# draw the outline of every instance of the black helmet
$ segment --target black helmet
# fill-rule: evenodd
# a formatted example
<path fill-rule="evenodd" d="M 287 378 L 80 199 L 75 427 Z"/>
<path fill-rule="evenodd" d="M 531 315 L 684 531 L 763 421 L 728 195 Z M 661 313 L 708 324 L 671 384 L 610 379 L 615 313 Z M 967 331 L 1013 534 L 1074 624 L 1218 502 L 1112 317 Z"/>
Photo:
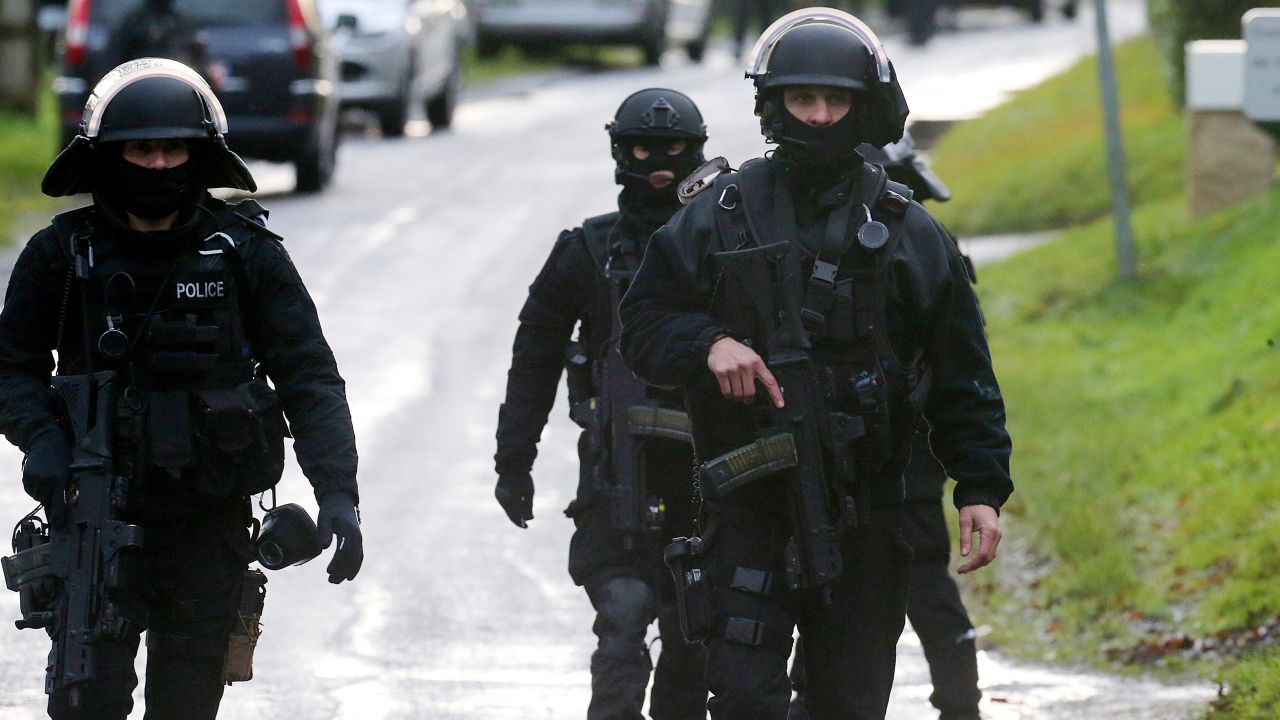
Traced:
<path fill-rule="evenodd" d="M 943 181 L 936 175 L 921 156 L 916 152 L 914 140 L 909 131 L 904 131 L 903 137 L 897 142 L 880 147 L 864 144 L 857 149 L 866 161 L 882 165 L 891 179 L 907 185 L 913 191 L 914 199 L 921 201 L 928 200 L 946 202 L 951 199 L 950 191 Z"/>
<path fill-rule="evenodd" d="M 844 136 L 836 144 L 849 152 L 861 142 L 882 146 L 897 141 L 902 135 L 909 110 L 894 70 L 877 36 L 857 18 L 839 10 L 818 7 L 795 11 L 779 19 L 764 32 L 753 50 L 751 66 L 746 74 L 757 87 L 756 112 L 760 117 L 762 131 L 767 140 L 785 145 L 790 141 L 798 145 L 806 144 L 788 135 L 781 98 L 782 89 L 788 86 L 817 85 L 843 88 L 855 92 L 853 119 L 834 130 Z"/>
<path fill-rule="evenodd" d="M 702 147 L 707 138 L 706 128 L 700 111 L 691 98 L 681 92 L 664 88 L 649 88 L 634 93 L 621 102 L 613 120 L 604 126 L 610 135 L 611 151 L 617 165 L 615 180 L 624 186 L 630 180 L 647 185 L 649 172 L 665 165 L 677 175 L 677 182 L 704 162 Z M 686 140 L 689 145 L 684 152 L 674 157 L 655 157 L 646 163 L 635 161 L 631 154 L 631 146 L 642 143 L 646 139 Z"/>
<path fill-rule="evenodd" d="M 226 115 L 209 86 L 195 71 L 177 61 L 160 58 L 142 58 L 117 66 L 96 85 L 85 106 L 80 132 L 51 164 L 42 183 L 43 193 L 55 197 L 93 191 L 94 149 L 101 144 L 134 140 L 181 139 L 201 141 L 202 147 L 192 155 L 201 159 L 201 180 L 205 188 L 226 187 L 254 191 L 257 185 L 242 160 L 227 148 L 224 136 L 228 129 Z"/>

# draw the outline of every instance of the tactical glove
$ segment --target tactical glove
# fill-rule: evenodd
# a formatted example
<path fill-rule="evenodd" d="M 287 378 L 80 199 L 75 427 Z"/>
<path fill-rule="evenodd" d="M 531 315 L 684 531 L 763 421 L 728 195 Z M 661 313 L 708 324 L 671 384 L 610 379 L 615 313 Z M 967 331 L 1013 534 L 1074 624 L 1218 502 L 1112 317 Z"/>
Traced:
<path fill-rule="evenodd" d="M 528 520 L 533 519 L 532 506 L 534 491 L 534 485 L 530 474 L 526 473 L 500 475 L 495 488 L 495 497 L 511 521 L 520 528 L 526 528 Z"/>
<path fill-rule="evenodd" d="M 360 522 L 353 496 L 345 491 L 330 491 L 321 498 L 317 524 L 317 544 L 322 549 L 328 549 L 336 533 L 339 543 L 327 568 L 330 583 L 337 584 L 345 580 L 353 580 L 360 569 L 363 559 L 362 534 L 359 526 Z"/>
<path fill-rule="evenodd" d="M 22 481 L 26 492 L 32 497 L 45 505 L 50 524 L 59 528 L 65 527 L 66 509 L 64 495 L 71 478 L 70 467 L 72 461 L 69 442 L 64 432 L 56 426 L 51 425 L 36 432 L 29 441 L 23 467 Z"/>

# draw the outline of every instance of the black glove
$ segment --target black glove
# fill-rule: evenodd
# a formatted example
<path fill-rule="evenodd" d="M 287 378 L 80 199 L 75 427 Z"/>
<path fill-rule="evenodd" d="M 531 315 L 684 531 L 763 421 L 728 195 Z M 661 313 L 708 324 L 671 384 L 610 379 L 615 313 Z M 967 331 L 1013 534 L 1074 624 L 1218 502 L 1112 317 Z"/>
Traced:
<path fill-rule="evenodd" d="M 65 493 L 71 477 L 70 466 L 72 461 L 69 441 L 61 428 L 51 425 L 36 432 L 29 440 L 23 467 L 22 481 L 26 492 L 32 497 L 45 505 L 49 522 L 53 526 L 60 529 L 64 527 L 66 519 Z"/>
<path fill-rule="evenodd" d="M 500 475 L 495 488 L 495 497 L 511 521 L 520 528 L 527 528 L 527 521 L 533 519 L 532 507 L 534 492 L 534 484 L 529 473 Z"/>
<path fill-rule="evenodd" d="M 344 491 L 329 491 L 321 498 L 317 524 L 317 544 L 322 549 L 329 548 L 335 533 L 340 541 L 327 568 L 330 582 L 336 584 L 346 580 L 353 580 L 362 565 L 363 557 L 362 534 L 353 495 Z"/>

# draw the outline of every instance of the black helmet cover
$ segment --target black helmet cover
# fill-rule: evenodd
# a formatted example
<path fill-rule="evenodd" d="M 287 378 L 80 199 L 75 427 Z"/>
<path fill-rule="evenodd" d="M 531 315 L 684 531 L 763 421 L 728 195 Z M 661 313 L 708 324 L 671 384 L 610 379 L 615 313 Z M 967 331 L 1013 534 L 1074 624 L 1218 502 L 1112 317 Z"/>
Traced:
<path fill-rule="evenodd" d="M 183 139 L 209 146 L 193 150 L 192 157 L 200 160 L 200 181 L 204 188 L 226 187 L 255 192 L 256 184 L 242 160 L 227 148 L 224 135 L 228 130 L 226 115 L 210 87 L 195 71 L 177 61 L 160 58 L 143 58 L 121 64 L 108 73 L 95 87 L 86 103 L 80 132 L 50 165 L 42 183 L 42 192 L 54 197 L 93 191 L 98 170 L 114 159 L 115 144 L 132 140 Z M 104 149 L 113 154 L 111 158 L 98 157 Z"/>

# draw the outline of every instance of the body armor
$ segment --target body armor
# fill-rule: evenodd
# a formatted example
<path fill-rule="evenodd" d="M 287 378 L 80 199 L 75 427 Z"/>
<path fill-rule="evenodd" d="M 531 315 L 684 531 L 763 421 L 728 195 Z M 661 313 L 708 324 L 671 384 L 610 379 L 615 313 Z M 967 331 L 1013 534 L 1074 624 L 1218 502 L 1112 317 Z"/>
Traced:
<path fill-rule="evenodd" d="M 617 308 L 640 262 L 640 244 L 620 232 L 619 212 L 588 218 L 583 225 L 584 241 L 599 272 L 599 298 L 594 307 L 610 309 L 609 315 L 584 324 L 577 341 L 567 348 L 566 359 L 569 381 L 571 416 L 587 433 L 596 488 L 607 493 L 613 501 L 613 523 L 627 534 L 661 530 L 664 511 L 663 502 L 646 487 L 644 444 L 651 441 L 691 443 L 688 417 L 669 393 L 665 396 L 631 374 L 617 350 L 621 328 Z"/>
<path fill-rule="evenodd" d="M 160 252 L 97 230 L 92 208 L 59 215 L 53 222 L 71 265 L 59 339 L 59 375 L 113 369 L 124 382 L 118 428 L 126 452 L 120 458 L 136 470 L 159 469 L 174 475 L 192 475 L 200 493 L 218 496 L 247 495 L 273 487 L 283 469 L 283 439 L 287 432 L 277 396 L 257 370 L 242 302 L 249 288 L 237 247 L 271 233 L 230 209 L 217 212 L 218 227 L 207 236 L 178 242 L 176 252 Z M 70 301 L 73 286 L 81 301 L 78 313 Z"/>

